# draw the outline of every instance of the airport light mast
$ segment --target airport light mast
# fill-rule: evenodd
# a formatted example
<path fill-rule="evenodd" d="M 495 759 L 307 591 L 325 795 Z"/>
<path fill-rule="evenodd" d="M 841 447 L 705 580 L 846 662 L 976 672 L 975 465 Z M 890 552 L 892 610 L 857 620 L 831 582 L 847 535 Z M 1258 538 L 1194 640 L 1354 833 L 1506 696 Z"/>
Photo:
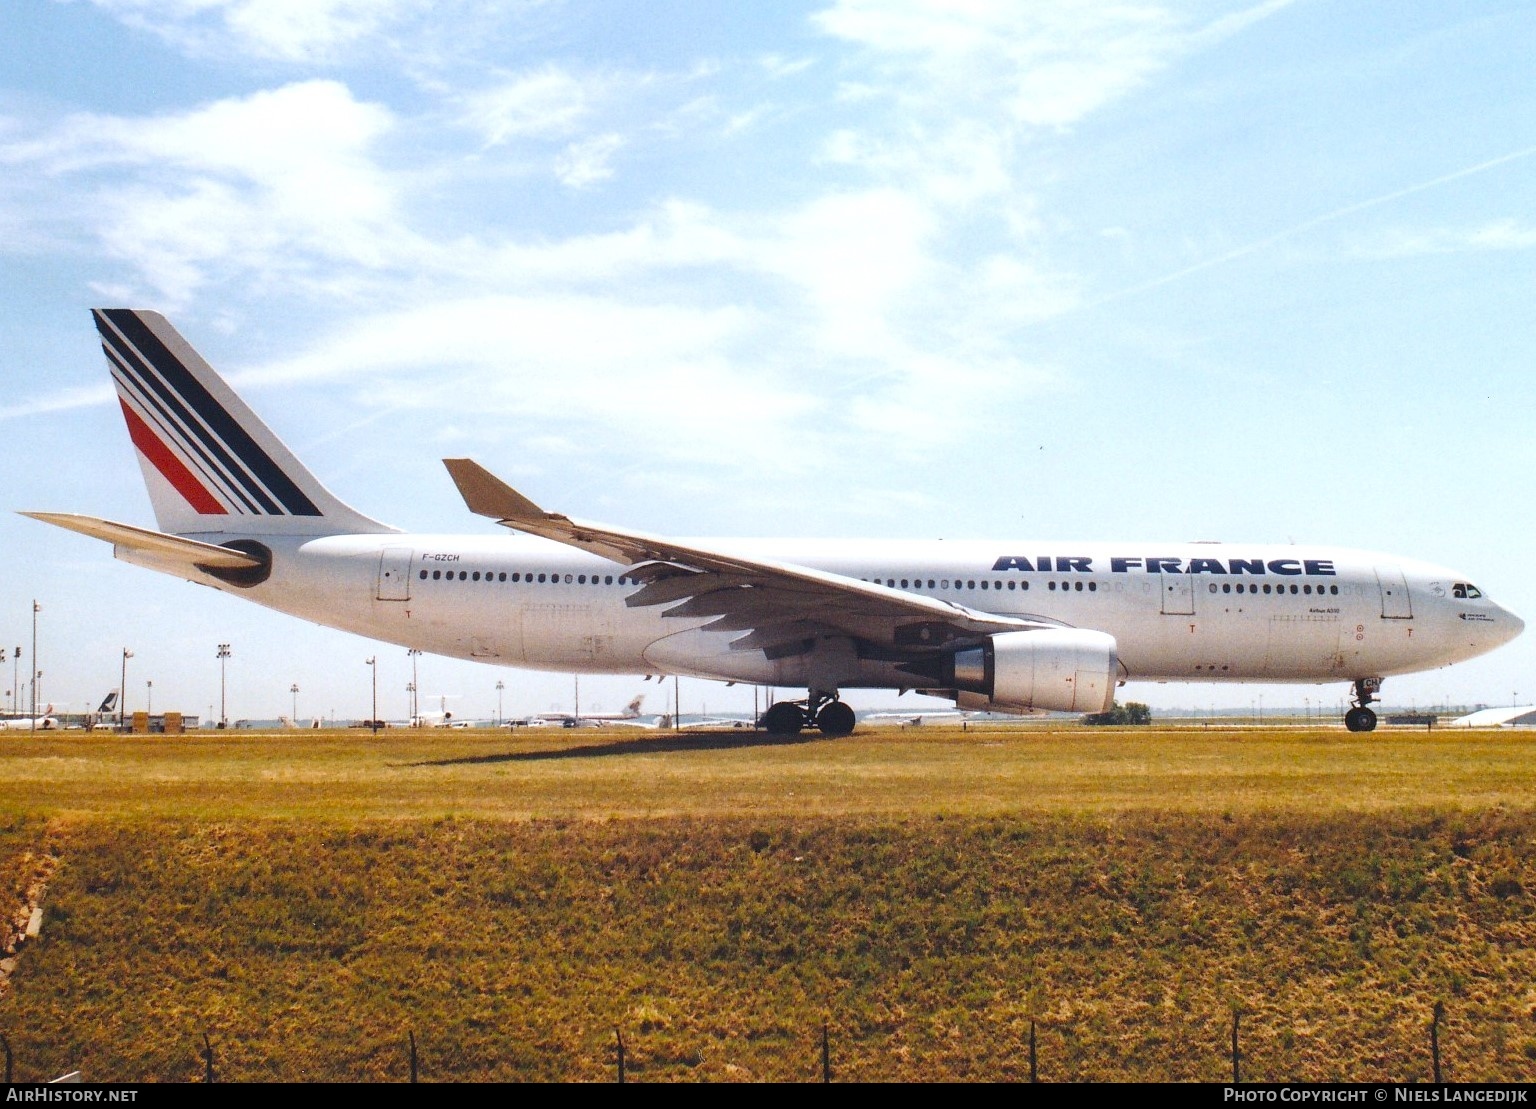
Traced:
<path fill-rule="evenodd" d="M 497 727 L 500 727 L 502 722 L 502 696 L 505 686 L 503 680 L 498 680 L 495 686 L 498 696 L 497 719 Z"/>
<path fill-rule="evenodd" d="M 370 656 L 365 660 L 366 664 L 370 668 L 372 677 L 372 709 L 369 723 L 371 731 L 376 738 L 378 729 L 377 706 L 377 675 L 376 656 Z"/>
<path fill-rule="evenodd" d="M 32 606 L 32 634 L 31 651 L 32 666 L 35 672 L 37 662 L 36 642 L 37 638 L 37 616 L 40 610 L 38 602 L 34 599 Z M 31 683 L 31 725 L 28 731 L 35 731 L 36 727 L 38 694 L 37 687 L 37 678 L 41 676 L 40 671 L 34 674 Z"/>
<path fill-rule="evenodd" d="M 119 731 L 123 729 L 124 724 L 126 693 L 126 663 L 128 659 L 134 657 L 134 652 L 124 646 L 122 650 L 122 658 L 120 679 L 118 713 L 118 721 Z"/>
<path fill-rule="evenodd" d="M 408 648 L 408 655 L 411 659 L 412 667 L 412 680 L 408 688 L 410 695 L 410 705 L 411 727 L 421 727 L 419 708 L 419 693 L 418 660 L 422 653 L 421 649 L 413 648 Z"/>
<path fill-rule="evenodd" d="M 297 728 L 297 696 L 301 689 L 296 682 L 290 685 L 290 692 L 293 696 L 291 722 L 293 727 Z"/>
<path fill-rule="evenodd" d="M 218 727 L 222 729 L 227 727 L 226 701 L 225 697 L 226 685 L 225 677 L 227 660 L 231 655 L 230 644 L 221 642 L 218 646 L 216 657 L 220 663 L 221 678 L 220 707 L 220 718 Z"/>

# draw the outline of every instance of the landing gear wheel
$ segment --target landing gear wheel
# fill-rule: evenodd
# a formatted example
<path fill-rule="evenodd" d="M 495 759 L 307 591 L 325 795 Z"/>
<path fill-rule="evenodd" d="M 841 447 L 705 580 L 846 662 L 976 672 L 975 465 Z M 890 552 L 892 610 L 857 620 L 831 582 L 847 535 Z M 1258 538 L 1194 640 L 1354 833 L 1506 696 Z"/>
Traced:
<path fill-rule="evenodd" d="M 855 713 L 844 702 L 832 701 L 822 707 L 816 716 L 816 725 L 824 736 L 833 737 L 845 736 L 851 734 L 855 727 Z"/>
<path fill-rule="evenodd" d="M 771 706 L 762 716 L 761 724 L 768 733 L 776 735 L 794 735 L 799 733 L 806 724 L 805 714 L 799 706 L 789 702 L 779 702 Z"/>
<path fill-rule="evenodd" d="M 1368 732 L 1375 729 L 1377 722 L 1377 717 L 1374 711 L 1363 706 L 1350 709 L 1345 716 L 1345 724 L 1347 729 L 1352 732 Z"/>

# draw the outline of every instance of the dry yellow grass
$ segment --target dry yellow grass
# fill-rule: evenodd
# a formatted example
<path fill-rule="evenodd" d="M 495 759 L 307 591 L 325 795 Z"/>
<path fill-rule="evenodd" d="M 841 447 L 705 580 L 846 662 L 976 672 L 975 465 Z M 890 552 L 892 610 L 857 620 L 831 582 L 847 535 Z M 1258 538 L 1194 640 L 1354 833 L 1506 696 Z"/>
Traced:
<path fill-rule="evenodd" d="M 1243 1012 L 1245 1075 L 1257 1079 L 1427 1079 L 1429 1011 L 1447 1003 L 1440 1044 L 1450 1078 L 1536 1080 L 1536 761 L 1522 733 L 1030 728 L 995 731 L 911 730 L 782 743 L 738 733 L 678 736 L 614 731 L 223 734 L 170 740 L 75 734 L 0 740 L 0 876 L 20 873 L 26 853 L 56 859 L 42 940 L 23 951 L 0 1017 L 26 1079 L 84 1066 L 89 1078 L 195 1080 L 205 1031 L 227 1079 L 404 1078 L 406 1031 L 416 1032 L 427 1079 L 612 1079 L 614 1028 L 625 1032 L 633 1079 L 814 1079 L 821 1019 L 830 1018 L 836 1076 L 871 1079 L 1016 1079 L 1026 1075 L 1029 1021 L 1036 1020 L 1044 1078 L 1223 1080 L 1232 1008 Z"/>
<path fill-rule="evenodd" d="M 1536 736 L 1514 731 L 1381 730 L 1363 737 L 1338 730 L 1157 728 L 1091 729 L 1070 726 L 996 729 L 864 729 L 848 739 L 779 741 L 750 733 L 640 733 L 626 729 L 510 733 L 466 730 L 301 732 L 208 734 L 174 738 L 123 737 L 73 733 L 0 738 L 0 813 L 150 814 L 201 818 L 286 816 L 339 820 L 457 815 L 493 819 L 762 815 L 995 814 L 1014 812 L 1112 812 L 1145 809 L 1191 812 L 1302 811 L 1378 811 L 1417 805 L 1477 809 L 1536 801 Z"/>

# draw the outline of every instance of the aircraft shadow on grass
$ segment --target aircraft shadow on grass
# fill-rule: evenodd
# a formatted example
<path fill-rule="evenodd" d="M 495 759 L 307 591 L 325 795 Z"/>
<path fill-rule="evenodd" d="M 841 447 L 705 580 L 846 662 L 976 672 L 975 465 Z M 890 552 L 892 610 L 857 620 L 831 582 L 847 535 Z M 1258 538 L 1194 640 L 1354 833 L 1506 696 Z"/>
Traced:
<path fill-rule="evenodd" d="M 696 732 L 665 738 L 627 739 L 606 743 L 589 744 L 577 747 L 420 761 L 403 765 L 421 767 L 547 761 L 675 752 L 690 752 L 801 744 L 818 741 L 825 738 L 816 733 L 781 735 L 734 730 Z"/>

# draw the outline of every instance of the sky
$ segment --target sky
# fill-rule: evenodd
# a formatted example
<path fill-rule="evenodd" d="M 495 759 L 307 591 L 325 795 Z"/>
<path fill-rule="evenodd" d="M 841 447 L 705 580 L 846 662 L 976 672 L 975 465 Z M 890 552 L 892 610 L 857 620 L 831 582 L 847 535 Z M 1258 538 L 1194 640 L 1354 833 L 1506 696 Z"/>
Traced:
<path fill-rule="evenodd" d="M 7 0 L 0 21 L 0 442 L 8 510 L 76 511 L 151 527 L 154 522 L 87 310 L 98 305 L 162 310 L 332 490 L 360 510 L 407 530 L 494 533 L 494 523 L 468 515 L 439 459 L 472 456 L 548 509 L 660 534 L 1321 543 L 1381 550 L 1454 567 L 1515 613 L 1536 619 L 1531 478 L 1536 469 L 1532 264 L 1536 257 L 1536 4 L 1208 2 L 826 0 L 748 5 L 480 0 Z M 216 713 L 221 663 L 230 717 L 366 717 L 377 655 L 381 716 L 406 714 L 407 654 L 114 561 L 106 544 L 0 513 L 0 646 L 30 658 L 34 599 L 42 697 L 64 711 L 91 709 L 127 667 L 128 707 Z M 422 705 L 479 718 L 571 707 L 572 677 L 422 658 Z M 1387 705 L 1536 703 L 1535 632 L 1477 661 L 1385 683 Z M 1338 704 L 1346 687 L 1130 685 L 1120 695 L 1159 707 Z M 615 710 L 644 689 L 659 712 L 671 693 L 626 677 L 582 680 L 582 708 Z M 751 689 L 683 679 L 683 711 L 750 711 Z M 920 703 L 855 690 L 856 709 Z"/>

